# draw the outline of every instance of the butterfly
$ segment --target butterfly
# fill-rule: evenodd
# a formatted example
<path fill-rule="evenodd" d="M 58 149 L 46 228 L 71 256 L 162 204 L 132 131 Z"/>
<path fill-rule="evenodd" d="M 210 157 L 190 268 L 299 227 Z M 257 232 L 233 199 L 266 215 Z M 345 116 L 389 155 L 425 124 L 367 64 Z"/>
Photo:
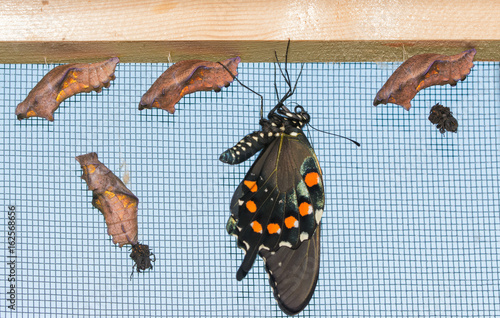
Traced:
<path fill-rule="evenodd" d="M 237 246 L 245 251 L 245 256 L 236 276 L 237 280 L 241 281 L 251 269 L 258 253 L 262 257 L 276 301 L 283 312 L 289 315 L 297 314 L 307 306 L 314 292 L 318 280 L 320 256 L 320 224 L 325 202 L 322 173 L 317 157 L 302 128 L 310 122 L 310 116 L 302 106 L 296 106 L 292 113 L 283 103 L 295 93 L 302 69 L 293 88 L 287 69 L 288 43 L 285 59 L 284 73 L 276 56 L 276 62 L 288 87 L 286 94 L 280 98 L 276 84 L 275 89 L 279 101 L 268 114 L 267 119 L 263 118 L 263 107 L 261 103 L 261 129 L 246 136 L 233 147 L 221 154 L 220 161 L 230 164 L 240 164 L 261 150 L 258 157 L 234 193 L 230 205 L 231 215 L 226 225 L 227 232 L 237 238 Z"/>

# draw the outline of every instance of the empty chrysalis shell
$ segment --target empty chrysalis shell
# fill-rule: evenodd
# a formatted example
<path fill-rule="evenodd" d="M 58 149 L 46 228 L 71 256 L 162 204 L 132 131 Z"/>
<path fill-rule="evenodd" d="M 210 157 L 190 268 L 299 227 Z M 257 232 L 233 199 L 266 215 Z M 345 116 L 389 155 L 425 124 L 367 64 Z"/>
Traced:
<path fill-rule="evenodd" d="M 139 200 L 114 173 L 98 160 L 97 154 L 93 152 L 88 154 L 77 156 L 76 160 L 80 163 L 83 170 L 83 174 L 81 178 L 87 182 L 89 190 L 93 191 L 93 198 L 92 203 L 104 216 L 108 229 L 108 234 L 112 236 L 113 242 L 121 247 L 128 244 L 132 245 L 132 252 L 130 256 L 135 262 L 138 272 L 152 267 L 150 256 L 152 255 L 147 245 L 138 244 L 138 222 L 137 217 Z"/>

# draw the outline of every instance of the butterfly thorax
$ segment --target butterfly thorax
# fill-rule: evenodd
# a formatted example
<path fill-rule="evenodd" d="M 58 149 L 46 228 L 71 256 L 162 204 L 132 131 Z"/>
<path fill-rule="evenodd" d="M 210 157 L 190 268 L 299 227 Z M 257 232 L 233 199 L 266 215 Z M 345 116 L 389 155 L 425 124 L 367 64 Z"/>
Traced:
<path fill-rule="evenodd" d="M 308 113 L 304 110 L 302 106 L 295 106 L 295 112 L 290 112 L 286 106 L 282 105 L 279 107 L 275 107 L 268 115 L 268 119 L 262 118 L 259 123 L 263 129 L 249 134 L 242 139 L 234 146 L 221 154 L 220 159 L 223 163 L 238 164 L 245 161 L 283 134 L 294 136 L 302 133 L 302 127 L 311 121 Z"/>

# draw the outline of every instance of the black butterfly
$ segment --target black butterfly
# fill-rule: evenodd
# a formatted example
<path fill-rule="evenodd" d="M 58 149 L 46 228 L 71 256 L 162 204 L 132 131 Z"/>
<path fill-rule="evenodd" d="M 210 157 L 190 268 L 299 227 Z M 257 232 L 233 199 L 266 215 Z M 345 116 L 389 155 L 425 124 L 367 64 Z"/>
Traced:
<path fill-rule="evenodd" d="M 315 153 L 302 129 L 311 119 L 302 106 L 297 106 L 292 113 L 283 103 L 295 93 L 300 73 L 293 89 L 287 69 L 286 58 L 284 71 L 280 68 L 281 73 L 287 84 L 288 91 L 268 114 L 268 119 L 263 118 L 261 109 L 260 131 L 253 132 L 245 137 L 233 147 L 221 154 L 220 159 L 223 163 L 238 164 L 248 159 L 262 149 L 261 153 L 234 193 L 230 206 L 232 214 L 227 223 L 227 232 L 237 237 L 237 245 L 247 253 L 237 273 L 237 279 L 242 280 L 250 270 L 258 254 L 263 258 L 275 298 L 283 312 L 289 315 L 297 314 L 305 308 L 311 299 L 318 279 L 320 254 L 320 223 L 324 206 L 324 190 L 321 169 Z M 275 89 L 278 97 L 278 91 L 275 82 Z"/>

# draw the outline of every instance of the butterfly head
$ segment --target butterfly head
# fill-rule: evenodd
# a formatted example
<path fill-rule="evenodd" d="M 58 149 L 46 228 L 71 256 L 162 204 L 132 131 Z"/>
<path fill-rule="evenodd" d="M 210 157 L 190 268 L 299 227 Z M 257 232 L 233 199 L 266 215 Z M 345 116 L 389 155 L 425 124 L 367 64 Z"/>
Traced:
<path fill-rule="evenodd" d="M 285 133 L 290 134 L 291 131 L 299 129 L 300 131 L 310 120 L 310 115 L 306 112 L 302 106 L 298 105 L 295 107 L 294 112 L 290 111 L 286 106 L 282 105 L 281 106 L 272 110 L 268 115 L 268 119 L 261 119 L 260 123 L 262 127 L 264 132 Z"/>

